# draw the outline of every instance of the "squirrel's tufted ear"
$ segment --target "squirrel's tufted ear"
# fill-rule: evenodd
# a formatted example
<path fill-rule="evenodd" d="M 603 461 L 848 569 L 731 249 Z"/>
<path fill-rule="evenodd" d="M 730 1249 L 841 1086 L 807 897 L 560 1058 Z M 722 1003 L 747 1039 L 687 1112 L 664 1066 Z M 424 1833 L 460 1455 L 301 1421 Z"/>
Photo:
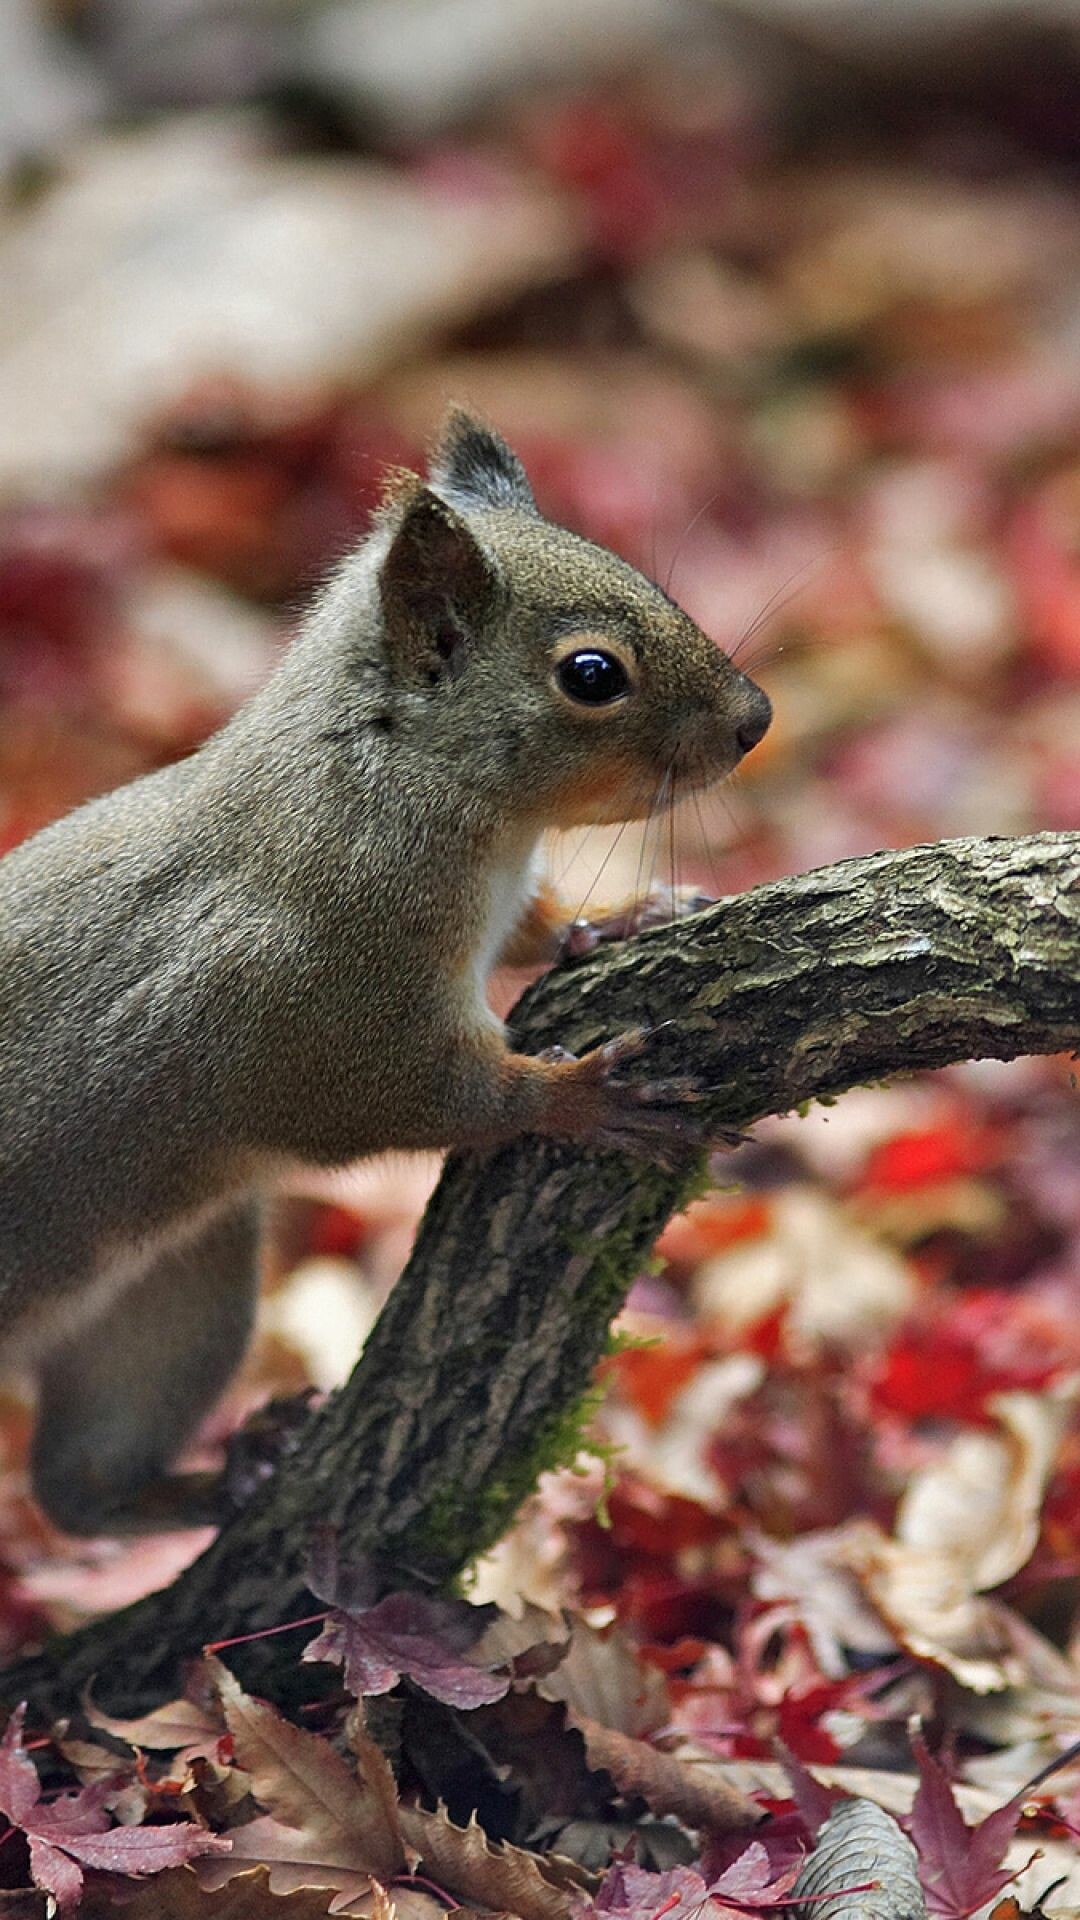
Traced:
<path fill-rule="evenodd" d="M 510 447 L 493 429 L 461 410 L 453 410 L 444 426 L 430 463 L 431 485 L 465 507 L 500 507 L 537 512 L 536 505 L 524 467 Z"/>
<path fill-rule="evenodd" d="M 403 676 L 419 684 L 434 685 L 458 672 L 465 662 L 470 642 L 496 596 L 498 583 L 494 565 L 457 511 L 427 487 L 416 483 L 408 490 L 378 577 L 384 620 L 388 658 Z"/>

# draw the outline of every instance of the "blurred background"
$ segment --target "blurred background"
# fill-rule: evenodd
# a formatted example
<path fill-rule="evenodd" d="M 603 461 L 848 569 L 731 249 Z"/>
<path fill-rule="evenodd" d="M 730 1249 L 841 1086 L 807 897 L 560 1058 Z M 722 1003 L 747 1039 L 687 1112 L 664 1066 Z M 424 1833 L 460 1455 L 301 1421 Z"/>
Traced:
<path fill-rule="evenodd" d="M 1080 23 L 1075 0 L 908 0 L 231 0 L 3 0 L 0 45 L 0 849 L 79 801 L 191 750 L 271 668 L 318 580 L 367 525 L 386 463 L 416 464 L 450 400 L 482 411 L 523 455 L 543 510 L 608 544 L 662 583 L 772 694 L 777 721 L 736 784 L 680 820 L 673 849 L 628 832 L 605 872 L 605 894 L 668 874 L 719 893 L 872 849 L 947 836 L 1080 827 Z M 830 1115 L 764 1126 L 736 1168 L 754 1202 L 716 1200 L 705 1240 L 668 1239 L 669 1271 L 638 1307 L 685 1332 L 702 1315 L 718 1341 L 781 1314 L 793 1354 L 880 1344 L 930 1299 L 940 1321 L 999 1288 L 1058 1302 L 1057 1341 L 1080 1296 L 1080 1210 L 1075 1095 L 1066 1061 L 970 1070 L 851 1097 Z M 310 1191 L 282 1250 L 261 1346 L 224 1422 L 269 1391 L 340 1378 L 400 1264 L 433 1169 L 400 1163 Z M 10 1416 L 4 1527 L 22 1593 L 60 1619 L 167 1576 L 136 1547 L 77 1566 L 26 1512 L 19 1473 L 24 1429 Z M 610 844 L 602 832 L 552 855 L 572 907 L 585 896 Z M 953 1346 L 986 1338 L 964 1319 Z"/>

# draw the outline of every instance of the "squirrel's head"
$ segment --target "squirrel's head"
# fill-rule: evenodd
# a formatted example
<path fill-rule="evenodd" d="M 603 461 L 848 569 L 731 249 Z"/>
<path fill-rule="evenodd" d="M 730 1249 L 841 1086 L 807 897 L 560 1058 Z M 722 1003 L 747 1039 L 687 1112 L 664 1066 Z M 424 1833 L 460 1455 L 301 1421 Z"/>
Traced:
<path fill-rule="evenodd" d="M 453 415 L 436 449 L 427 483 L 404 479 L 388 503 L 377 577 L 394 724 L 467 770 L 469 785 L 541 824 L 561 826 L 644 816 L 657 802 L 724 777 L 763 736 L 772 717 L 769 700 L 664 592 L 616 556 L 541 517 L 523 468 L 499 435 L 464 414 Z"/>

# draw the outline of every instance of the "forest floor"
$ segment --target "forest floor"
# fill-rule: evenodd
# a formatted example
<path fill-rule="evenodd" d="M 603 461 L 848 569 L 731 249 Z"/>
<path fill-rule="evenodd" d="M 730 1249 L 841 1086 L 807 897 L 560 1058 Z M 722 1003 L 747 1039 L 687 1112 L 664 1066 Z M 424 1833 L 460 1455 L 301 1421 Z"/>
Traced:
<path fill-rule="evenodd" d="M 312 1628 L 317 1675 L 294 1725 L 239 1689 L 225 1648 L 187 1676 L 186 1695 L 137 1725 L 110 1722 L 91 1701 L 27 1741 L 13 1720 L 0 1750 L 0 1881 L 103 1912 L 153 1872 L 128 1912 L 193 1916 L 484 1909 L 554 1920 L 581 1913 L 760 1915 L 785 1905 L 834 1789 L 909 1820 L 929 1911 L 946 1919 L 1080 1908 L 1080 1763 L 1028 1785 L 1080 1737 L 1080 1127 L 1073 1061 L 970 1064 L 759 1125 L 750 1144 L 716 1163 L 718 1188 L 669 1226 L 620 1319 L 582 1459 L 545 1479 L 508 1538 L 476 1568 L 464 1603 L 397 1597 L 367 1607 L 360 1573 L 321 1570 L 330 1612 Z M 583 903 L 603 862 L 605 895 L 670 876 L 721 894 L 867 850 L 948 836 L 1080 827 L 1080 229 L 1055 170 L 984 131 L 952 151 L 791 153 L 753 79 L 656 67 L 558 102 L 521 96 L 477 126 L 384 156 L 317 156 L 225 115 L 207 132 L 246 179 L 287 197 L 308 168 L 377 202 L 389 178 L 419 234 L 465 205 L 454 287 L 397 286 L 394 341 L 372 355 L 319 338 L 282 373 L 269 347 L 208 373 L 201 341 L 171 396 L 131 372 L 130 423 L 114 445 L 91 407 L 70 427 L 27 419 L 0 520 L 0 846 L 7 848 L 68 805 L 191 749 L 269 668 L 315 580 L 369 519 L 385 463 L 417 464 L 449 398 L 484 411 L 522 453 L 544 510 L 609 544 L 660 581 L 769 688 L 777 722 L 735 787 L 665 827 L 594 834 L 551 850 L 569 904 Z M 402 1160 L 296 1192 L 250 1361 L 200 1444 L 205 1459 L 266 1396 L 329 1390 L 343 1377 L 400 1267 L 437 1166 Z M 171 1579 L 206 1536 L 75 1544 L 48 1529 L 27 1494 L 27 1406 L 13 1391 L 0 1407 L 0 1649 L 6 1659 Z M 77 166 L 0 224 L 0 266 L 81 227 L 83 289 L 114 282 L 123 243 L 95 200 L 95 167 L 168 199 L 165 124 L 96 137 Z M 476 235 L 515 230 L 515 261 L 493 267 Z M 58 293 L 21 292 L 43 327 Z"/>

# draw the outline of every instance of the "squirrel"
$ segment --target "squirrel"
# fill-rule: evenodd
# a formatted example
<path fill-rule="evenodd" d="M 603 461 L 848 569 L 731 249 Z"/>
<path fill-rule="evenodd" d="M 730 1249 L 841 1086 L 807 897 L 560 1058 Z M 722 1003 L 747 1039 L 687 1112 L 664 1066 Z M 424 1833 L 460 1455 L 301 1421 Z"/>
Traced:
<path fill-rule="evenodd" d="M 252 1326 L 263 1194 L 290 1168 L 333 1168 L 388 1149 L 488 1147 L 529 1132 L 655 1156 L 695 1137 L 688 1082 L 629 1081 L 617 1072 L 646 1048 L 640 1031 L 581 1056 L 515 1054 L 484 995 L 492 965 L 551 961 L 565 944 L 626 931 L 625 914 L 574 927 L 539 876 L 538 847 L 544 829 L 644 817 L 673 768 L 681 792 L 724 776 L 767 731 L 770 701 L 661 589 L 618 557 L 540 516 L 521 461 L 491 428 L 459 412 L 446 425 L 425 480 L 397 474 L 367 538 L 338 568 L 268 681 L 193 755 L 80 807 L 19 845 L 0 862 L 0 1301 L 6 1358 L 33 1371 L 39 1398 L 30 1469 L 38 1502 L 62 1530 L 93 1534 L 220 1521 L 227 1505 L 220 1476 L 174 1472 L 175 1460 L 239 1363 Z"/>

